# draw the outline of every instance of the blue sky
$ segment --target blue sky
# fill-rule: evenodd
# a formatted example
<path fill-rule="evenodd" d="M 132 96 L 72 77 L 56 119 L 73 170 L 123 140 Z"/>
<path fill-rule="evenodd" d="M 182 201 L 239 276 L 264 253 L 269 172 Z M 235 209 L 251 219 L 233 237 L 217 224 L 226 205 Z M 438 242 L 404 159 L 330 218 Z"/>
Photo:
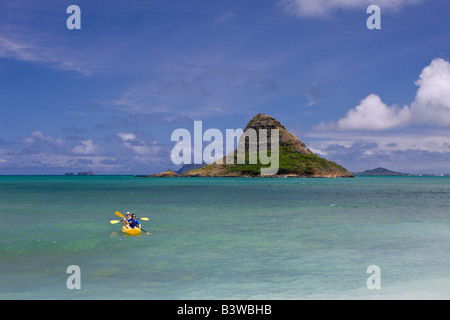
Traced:
<path fill-rule="evenodd" d="M 172 131 L 178 128 L 193 130 L 193 121 L 202 120 L 204 128 L 232 129 L 243 128 L 256 113 L 266 113 L 278 119 L 313 151 L 355 172 L 382 166 L 404 172 L 450 173 L 450 26 L 448 1 L 414 0 L 373 1 L 357 0 L 308 1 L 304 0 L 213 1 L 209 0 L 83 1 L 0 1 L 0 174 L 56 174 L 91 170 L 99 174 L 146 174 L 177 167 L 171 163 L 170 152 L 174 144 L 170 139 Z M 381 9 L 381 30 L 369 30 L 366 26 L 368 4 L 378 4 Z M 81 30 L 68 30 L 66 8 L 74 3 L 81 8 Z"/>

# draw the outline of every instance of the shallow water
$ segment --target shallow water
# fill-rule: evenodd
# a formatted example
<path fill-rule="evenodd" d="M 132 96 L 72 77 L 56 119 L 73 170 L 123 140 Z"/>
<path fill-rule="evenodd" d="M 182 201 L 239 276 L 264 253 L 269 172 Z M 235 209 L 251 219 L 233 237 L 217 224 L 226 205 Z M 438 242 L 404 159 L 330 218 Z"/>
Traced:
<path fill-rule="evenodd" d="M 449 254 L 450 250 L 449 177 L 359 177 L 355 179 L 276 179 L 242 178 L 140 178 L 129 176 L 2 176 L 0 180 L 0 299 L 398 299 L 450 299 Z M 151 220 L 143 223 L 143 228 L 152 234 L 133 237 L 122 235 L 118 226 L 109 223 L 117 210 L 123 213 L 128 211 Z M 81 290 L 69 290 L 66 286 L 68 265 L 78 265 L 81 270 Z M 377 264 L 381 270 L 381 290 L 368 290 L 366 268 Z"/>

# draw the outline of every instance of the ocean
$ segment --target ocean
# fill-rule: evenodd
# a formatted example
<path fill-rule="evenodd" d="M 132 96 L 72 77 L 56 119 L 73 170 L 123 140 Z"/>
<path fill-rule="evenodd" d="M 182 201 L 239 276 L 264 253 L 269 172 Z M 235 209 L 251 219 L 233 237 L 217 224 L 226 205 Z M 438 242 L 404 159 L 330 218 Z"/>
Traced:
<path fill-rule="evenodd" d="M 259 299 L 450 299 L 450 212 L 450 177 L 358 177 L 354 179 L 293 178 L 140 178 L 129 176 L 0 176 L 0 299 Z M 115 211 L 135 213 L 139 217 L 148 217 L 150 221 L 141 221 L 144 229 L 152 235 L 126 236 L 110 220 L 117 219 Z M 67 267 L 78 265 L 80 289 L 69 289 Z M 380 268 L 374 283 L 367 268 L 374 265 Z M 379 284 L 378 288 L 369 289 L 368 282 Z"/>

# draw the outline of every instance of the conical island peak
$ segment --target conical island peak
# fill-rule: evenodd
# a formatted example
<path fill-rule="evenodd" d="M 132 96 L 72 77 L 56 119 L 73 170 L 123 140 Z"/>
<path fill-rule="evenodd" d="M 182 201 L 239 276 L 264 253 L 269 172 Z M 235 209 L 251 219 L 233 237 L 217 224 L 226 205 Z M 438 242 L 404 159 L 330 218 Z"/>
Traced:
<path fill-rule="evenodd" d="M 354 177 L 348 170 L 338 164 L 311 152 L 301 140 L 291 133 L 276 119 L 266 114 L 257 114 L 247 124 L 240 139 L 238 148 L 231 153 L 216 161 L 201 168 L 178 174 L 172 171 L 167 171 L 163 173 L 149 176 L 152 177 L 259 177 L 263 176 L 268 177 Z M 266 160 L 271 157 L 276 161 L 276 170 L 272 170 L 270 174 L 264 174 L 266 169 L 274 165 Z M 272 135 L 278 133 L 278 139 Z"/>

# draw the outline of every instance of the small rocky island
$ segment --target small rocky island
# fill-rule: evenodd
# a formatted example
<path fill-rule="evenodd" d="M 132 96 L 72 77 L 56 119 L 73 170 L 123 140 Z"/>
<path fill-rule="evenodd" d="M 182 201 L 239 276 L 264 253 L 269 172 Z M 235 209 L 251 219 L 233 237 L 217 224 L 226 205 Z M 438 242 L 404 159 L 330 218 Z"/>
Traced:
<path fill-rule="evenodd" d="M 279 129 L 279 168 L 278 173 L 270 177 L 329 177 L 333 178 L 342 177 L 354 177 L 354 175 L 344 168 L 336 163 L 328 160 L 317 155 L 312 152 L 296 137 L 291 133 L 278 121 L 272 117 L 264 114 L 259 114 L 251 119 L 244 130 L 244 133 L 251 128 L 257 131 L 260 129 L 267 129 L 268 134 L 268 140 L 270 140 L 270 129 Z M 260 163 L 252 164 L 237 164 L 236 160 L 233 164 L 226 164 L 224 160 L 222 164 L 215 162 L 198 169 L 191 170 L 183 173 L 181 175 L 174 171 L 169 170 L 159 174 L 139 176 L 140 177 L 257 177 L 261 176 L 261 169 L 264 165 Z M 249 147 L 247 142 L 245 149 L 247 157 L 248 155 Z M 234 154 L 235 160 L 238 154 L 235 149 Z M 267 150 L 271 151 L 271 146 L 268 144 Z"/>
<path fill-rule="evenodd" d="M 91 171 L 86 171 L 88 172 L 78 172 L 78 176 L 91 176 L 95 175 L 95 173 Z M 71 172 L 67 172 L 66 171 L 65 176 L 75 176 L 75 173 Z"/>
<path fill-rule="evenodd" d="M 406 176 L 410 175 L 408 173 L 396 172 L 385 168 L 379 167 L 371 170 L 367 170 L 363 172 L 355 173 L 355 175 L 368 176 Z"/>

